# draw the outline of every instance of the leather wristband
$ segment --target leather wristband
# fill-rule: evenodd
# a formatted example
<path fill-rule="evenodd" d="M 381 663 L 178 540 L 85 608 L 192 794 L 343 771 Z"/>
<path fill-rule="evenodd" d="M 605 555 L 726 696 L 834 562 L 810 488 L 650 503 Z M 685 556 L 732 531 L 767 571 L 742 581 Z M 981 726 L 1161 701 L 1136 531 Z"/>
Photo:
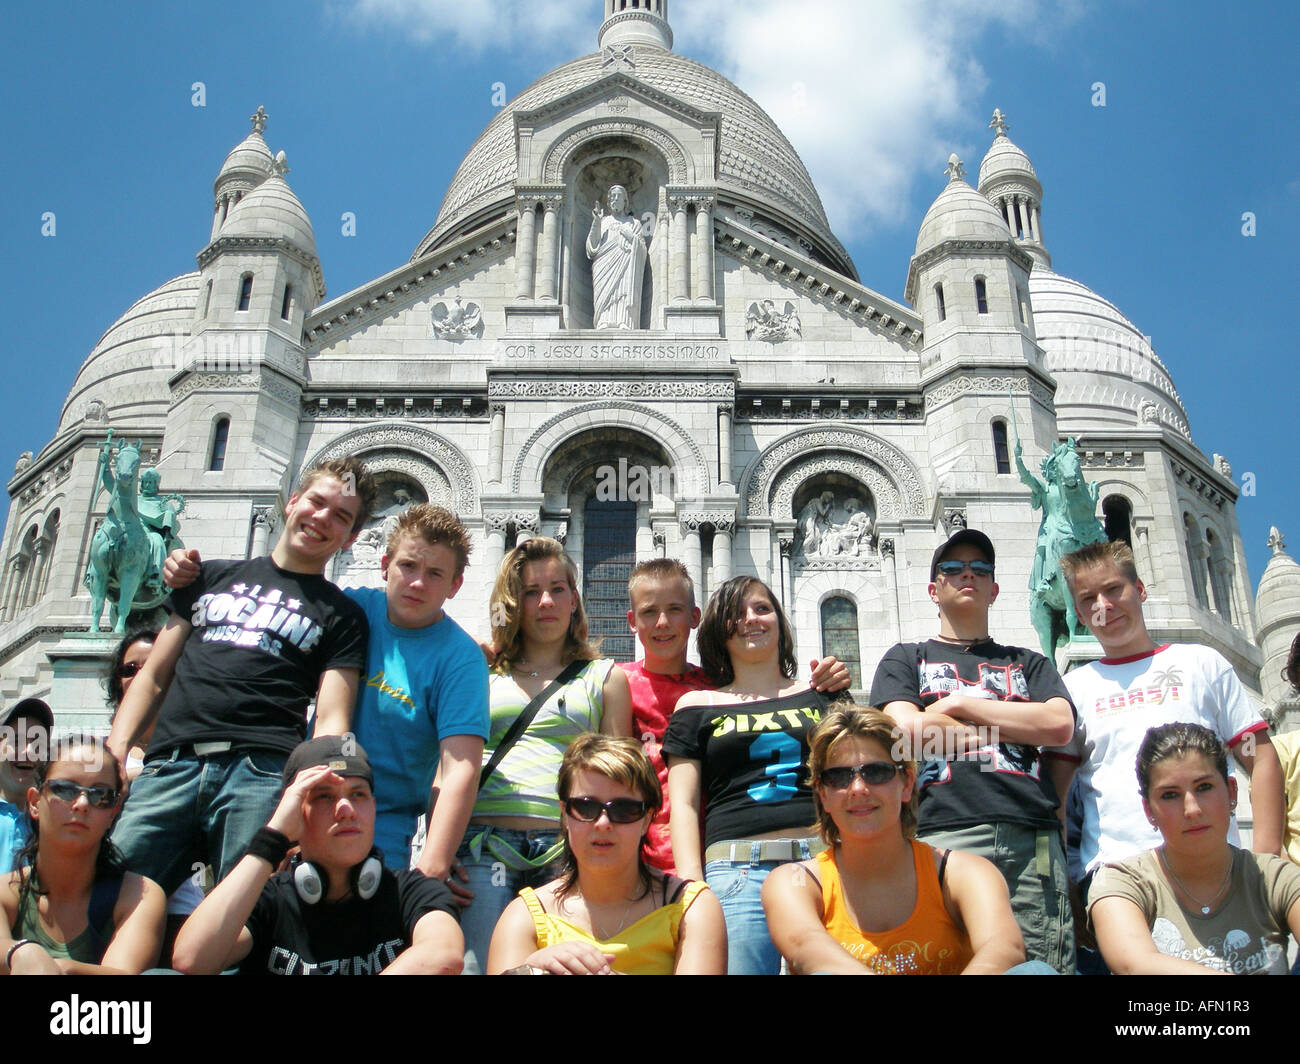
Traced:
<path fill-rule="evenodd" d="M 273 870 L 278 869 L 293 843 L 282 832 L 265 825 L 257 831 L 247 847 L 246 854 L 263 859 L 268 862 Z"/>

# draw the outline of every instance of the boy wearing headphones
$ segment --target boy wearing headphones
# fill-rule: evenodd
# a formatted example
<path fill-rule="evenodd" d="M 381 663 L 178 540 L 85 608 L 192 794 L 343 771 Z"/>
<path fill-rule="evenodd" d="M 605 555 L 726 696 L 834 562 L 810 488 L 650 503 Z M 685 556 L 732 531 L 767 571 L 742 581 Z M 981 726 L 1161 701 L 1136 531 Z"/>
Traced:
<path fill-rule="evenodd" d="M 464 946 L 449 888 L 415 870 L 395 872 L 384 868 L 374 848 L 375 803 L 372 772 L 364 751 L 349 737 L 328 736 L 301 743 L 290 756 L 284 770 L 285 791 L 268 824 L 257 832 L 245 855 L 184 924 L 175 944 L 174 965 L 185 974 L 211 974 L 237 966 L 242 974 L 458 974 L 462 965 Z M 277 872 L 292 846 L 301 848 L 289 868 Z"/>

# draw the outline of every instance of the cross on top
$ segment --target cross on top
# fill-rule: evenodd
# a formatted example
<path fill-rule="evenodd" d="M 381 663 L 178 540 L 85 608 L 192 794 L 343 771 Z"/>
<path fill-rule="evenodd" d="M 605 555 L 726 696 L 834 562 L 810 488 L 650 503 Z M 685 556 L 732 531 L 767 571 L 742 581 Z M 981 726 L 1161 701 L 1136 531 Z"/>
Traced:
<path fill-rule="evenodd" d="M 1005 136 L 1009 128 L 1005 114 L 995 107 L 991 120 L 989 124 L 989 128 L 994 129 L 997 136 Z"/>
<path fill-rule="evenodd" d="M 268 117 L 263 107 L 260 103 L 256 111 L 249 119 L 253 126 L 253 131 L 260 134 L 264 131 Z"/>

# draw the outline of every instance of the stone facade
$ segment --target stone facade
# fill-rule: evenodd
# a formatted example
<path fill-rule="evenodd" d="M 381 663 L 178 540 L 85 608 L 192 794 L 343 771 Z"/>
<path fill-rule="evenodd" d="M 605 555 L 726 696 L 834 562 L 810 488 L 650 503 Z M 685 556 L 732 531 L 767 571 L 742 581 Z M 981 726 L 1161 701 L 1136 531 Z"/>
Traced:
<path fill-rule="evenodd" d="M 145 442 L 145 465 L 159 464 L 163 490 L 186 494 L 181 536 L 206 556 L 247 556 L 273 544 L 279 508 L 297 474 L 320 457 L 360 453 L 380 475 L 384 506 L 425 499 L 456 509 L 476 541 L 465 585 L 448 610 L 472 632 L 486 631 L 487 599 L 497 562 L 518 536 L 558 534 L 581 565 L 610 482 L 627 504 L 618 536 L 626 557 L 681 556 L 704 594 L 738 572 L 767 579 L 792 611 L 801 661 L 820 656 L 832 613 L 838 655 L 855 649 L 867 683 L 878 656 L 897 639 L 924 637 L 936 623 L 926 589 L 931 551 L 959 523 L 987 531 L 997 544 L 1001 588 L 991 625 L 1002 640 L 1034 646 L 1026 596 L 1037 518 L 1006 454 L 1018 431 L 1031 469 L 1062 435 L 1084 432 L 1087 475 L 1101 482 L 1107 521 L 1132 541 L 1151 594 L 1147 610 L 1157 637 L 1206 641 L 1225 653 L 1256 692 L 1261 662 L 1230 474 L 1197 449 L 1167 370 L 1130 322 L 1082 285 L 1052 273 L 1041 229 L 1042 184 L 996 114 L 994 144 L 973 188 L 958 161 L 921 226 L 903 305 L 866 287 L 830 227 L 806 169 L 771 119 L 722 76 L 674 53 L 661 5 L 616 12 L 610 0 L 598 50 L 539 79 L 496 117 L 455 174 L 439 215 L 407 264 L 328 302 L 310 223 L 263 138 L 263 112 L 215 182 L 212 242 L 198 252 L 198 268 L 147 295 L 106 332 L 74 380 L 54 438 L 13 473 L 0 597 L 0 699 L 48 695 L 64 723 L 102 720 L 103 698 L 94 678 L 112 638 L 87 632 L 86 552 L 106 499 L 93 497 L 97 448 L 107 432 Z M 583 249 L 594 204 L 615 183 L 625 186 L 649 248 L 637 330 L 593 329 L 591 266 Z M 800 513 L 829 491 L 842 536 L 854 511 L 870 518 L 854 547 L 811 555 L 798 547 Z M 332 574 L 346 584 L 377 580 L 374 537 L 336 561 Z M 1112 327 L 1089 332 L 1080 322 L 1101 307 Z M 213 462 L 214 441 L 225 432 L 224 462 Z"/>

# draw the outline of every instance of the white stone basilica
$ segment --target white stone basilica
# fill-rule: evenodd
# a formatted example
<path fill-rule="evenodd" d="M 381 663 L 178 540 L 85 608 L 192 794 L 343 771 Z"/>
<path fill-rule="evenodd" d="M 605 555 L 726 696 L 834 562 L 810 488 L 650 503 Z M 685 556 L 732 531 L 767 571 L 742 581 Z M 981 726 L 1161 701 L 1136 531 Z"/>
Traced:
<path fill-rule="evenodd" d="M 1075 435 L 1110 535 L 1130 539 L 1149 590 L 1148 617 L 1158 638 L 1207 642 L 1226 654 L 1252 691 L 1262 693 L 1256 618 L 1235 510 L 1237 491 L 1225 460 L 1198 450 L 1170 374 L 1136 326 L 1085 285 L 1052 272 L 1042 224 L 1043 186 L 999 113 L 974 185 L 954 156 L 945 185 L 922 220 L 901 303 L 866 286 L 829 225 L 813 182 L 788 140 L 755 102 L 718 73 L 673 52 L 666 0 L 608 0 L 596 51 L 548 73 L 501 110 L 468 151 L 430 228 L 406 264 L 330 301 L 309 218 L 267 143 L 262 109 L 216 175 L 211 240 L 198 253 L 198 268 L 145 295 L 109 328 L 76 374 L 52 440 L 14 470 L 0 590 L 0 701 L 43 695 L 64 723 L 103 721 L 99 672 L 113 636 L 88 633 L 87 553 L 108 498 L 94 489 L 103 439 L 143 440 L 143 467 L 157 466 L 163 492 L 184 495 L 179 534 L 209 557 L 263 554 L 275 540 L 281 501 L 302 469 L 323 458 L 357 453 L 381 476 L 381 514 L 330 574 L 343 583 L 376 582 L 384 523 L 408 501 L 430 500 L 457 511 L 477 543 L 464 589 L 449 609 L 471 632 L 486 632 L 487 596 L 502 552 L 523 536 L 556 535 L 580 564 L 588 609 L 614 655 L 629 658 L 624 583 L 632 562 L 659 554 L 683 558 L 702 596 L 736 572 L 770 581 L 792 614 L 803 662 L 828 650 L 855 664 L 863 686 L 886 647 L 936 629 L 926 589 L 931 551 L 959 524 L 986 530 L 997 544 L 1000 594 L 991 623 L 999 639 L 1036 647 L 1026 593 L 1038 522 L 1011 456 L 1018 430 L 1032 471 L 1060 438 Z M 1300 624 L 1294 579 L 1265 620 L 1277 646 Z"/>

